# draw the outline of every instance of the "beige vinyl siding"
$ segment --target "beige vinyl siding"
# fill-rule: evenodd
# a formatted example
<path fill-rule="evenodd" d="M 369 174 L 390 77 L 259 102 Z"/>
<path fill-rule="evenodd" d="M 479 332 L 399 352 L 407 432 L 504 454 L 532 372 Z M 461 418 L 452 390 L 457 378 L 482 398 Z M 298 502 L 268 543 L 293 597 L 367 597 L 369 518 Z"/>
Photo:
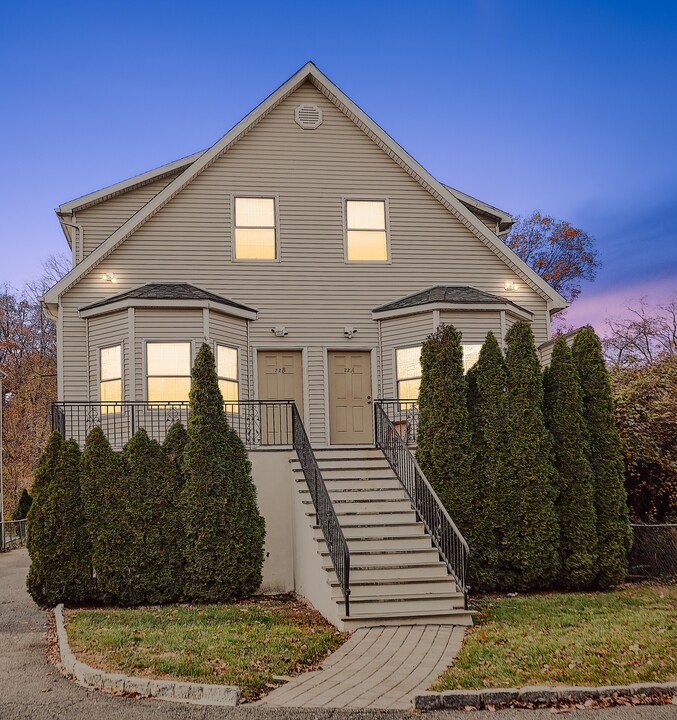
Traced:
<path fill-rule="evenodd" d="M 500 311 L 495 310 L 481 311 L 477 310 L 473 311 L 441 311 L 440 312 L 440 321 L 453 326 L 462 333 L 462 343 L 483 343 L 488 332 L 492 331 L 500 343 L 501 337 L 501 326 Z"/>
<path fill-rule="evenodd" d="M 382 355 L 382 379 L 383 387 L 382 396 L 388 398 L 395 398 L 397 394 L 396 386 L 395 351 L 398 348 L 420 345 L 434 331 L 433 312 L 429 312 L 389 319 L 381 321 Z"/>
<path fill-rule="evenodd" d="M 145 205 L 175 178 L 177 173 L 113 197 L 76 213 L 76 222 L 82 225 L 84 232 L 84 254 L 82 259 L 88 255 L 128 219 Z"/>
<path fill-rule="evenodd" d="M 378 324 L 371 317 L 372 309 L 406 295 L 437 284 L 472 286 L 502 296 L 508 279 L 521 285 L 509 298 L 535 313 L 534 329 L 538 343 L 546 341 L 545 300 L 529 287 L 454 216 L 387 155 L 311 84 L 305 84 L 276 108 L 65 295 L 64 388 L 67 397 L 80 397 L 78 370 L 85 336 L 75 309 L 101 298 L 149 282 L 188 282 L 259 309 L 259 319 L 250 323 L 250 345 L 267 348 L 305 348 L 308 374 L 308 423 L 313 443 L 325 440 L 325 349 L 345 349 L 351 343 L 361 349 L 378 348 Z M 280 262 L 231 262 L 231 196 L 238 193 L 278 196 Z M 342 197 L 373 196 L 388 199 L 391 262 L 374 265 L 345 264 Z M 318 104 L 325 117 L 319 129 L 304 132 L 294 121 L 294 107 L 303 102 Z M 114 272 L 119 281 L 115 287 L 100 281 L 103 272 Z M 175 337 L 173 312 L 166 311 L 168 336 Z M 270 333 L 274 326 L 286 326 L 289 335 L 280 339 Z M 357 328 L 357 336 L 348 342 L 344 335 L 345 326 Z M 191 332 L 202 338 L 201 317 Z M 137 326 L 137 344 L 144 340 L 144 330 Z"/>
<path fill-rule="evenodd" d="M 101 348 L 118 344 L 122 345 L 122 399 L 132 399 L 129 393 L 131 376 L 129 362 L 129 337 L 128 312 L 124 310 L 105 315 L 84 321 L 89 324 L 89 361 L 88 366 L 89 388 L 88 400 L 99 401 L 99 352 Z"/>

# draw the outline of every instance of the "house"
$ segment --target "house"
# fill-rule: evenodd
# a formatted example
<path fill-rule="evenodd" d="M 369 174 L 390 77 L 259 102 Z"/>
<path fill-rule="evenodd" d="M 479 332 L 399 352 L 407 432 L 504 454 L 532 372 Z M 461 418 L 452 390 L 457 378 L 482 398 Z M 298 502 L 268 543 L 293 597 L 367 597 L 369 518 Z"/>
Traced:
<path fill-rule="evenodd" d="M 58 327 L 58 401 L 54 407 L 54 426 L 83 442 L 86 430 L 99 423 L 119 448 L 139 425 L 159 440 L 170 423 L 185 418 L 192 360 L 202 341 L 213 345 L 227 415 L 250 449 L 254 477 L 268 532 L 263 591 L 299 591 L 338 626 L 408 622 L 471 622 L 464 604 L 467 546 L 420 473 L 408 446 L 414 442 L 420 344 L 441 322 L 453 323 L 463 334 L 465 364 L 471 366 L 489 329 L 501 340 L 515 320 L 529 320 L 539 344 L 550 340 L 550 315 L 567 304 L 499 239 L 513 224 L 511 215 L 437 181 L 310 62 L 296 73 L 210 148 L 59 206 L 56 211 L 73 253 L 73 269 L 43 296 L 43 305 Z"/>

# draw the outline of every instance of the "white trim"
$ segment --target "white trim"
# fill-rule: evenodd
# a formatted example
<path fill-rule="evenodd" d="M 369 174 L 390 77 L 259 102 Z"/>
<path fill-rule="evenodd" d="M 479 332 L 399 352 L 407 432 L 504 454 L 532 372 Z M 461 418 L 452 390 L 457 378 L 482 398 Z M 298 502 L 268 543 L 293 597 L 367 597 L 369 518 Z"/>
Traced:
<path fill-rule="evenodd" d="M 180 159 L 171 162 L 101 189 L 62 204 L 54 210 L 57 214 L 61 215 L 78 211 L 96 204 L 115 196 L 149 183 L 155 180 L 187 167 L 200 157 L 205 151 L 203 150 Z"/>
<path fill-rule="evenodd" d="M 441 319 L 440 315 L 441 311 L 438 307 L 437 309 L 433 309 L 432 316 L 432 332 L 435 332 L 441 323 Z"/>
<path fill-rule="evenodd" d="M 56 319 L 57 333 L 57 398 L 60 402 L 64 400 L 64 318 L 65 309 L 63 305 L 56 307 L 57 315 Z M 89 347 L 87 347 L 88 359 L 89 357 Z M 89 384 L 89 376 L 88 381 Z"/>
<path fill-rule="evenodd" d="M 501 309 L 500 314 L 501 341 L 500 345 L 503 352 L 505 349 L 505 345 L 506 327 L 507 329 L 506 320 L 506 311 Z"/>
<path fill-rule="evenodd" d="M 281 257 L 280 226 L 279 209 L 279 193 L 248 193 L 232 192 L 230 195 L 230 229 L 231 251 L 231 261 L 238 264 L 247 263 L 257 264 L 264 263 L 281 263 Z M 235 201 L 237 198 L 250 199 L 273 199 L 274 203 L 274 210 L 275 224 L 274 228 L 275 238 L 275 259 L 255 258 L 237 258 L 236 253 L 235 238 L 236 222 Z"/>
<path fill-rule="evenodd" d="M 129 388 L 130 400 L 135 401 L 137 400 L 136 392 L 137 390 L 136 365 L 136 343 L 135 320 L 135 308 L 131 307 L 128 310 L 128 332 L 129 344 L 128 357 L 130 381 L 129 382 Z"/>
<path fill-rule="evenodd" d="M 378 387 L 376 374 L 378 370 L 376 360 L 377 347 L 364 345 L 334 345 L 322 346 L 323 360 L 323 389 L 325 409 L 325 441 L 326 447 L 344 448 L 349 447 L 374 447 L 375 437 L 375 430 L 374 413 L 371 411 L 372 429 L 372 441 L 368 443 L 356 444 L 331 444 L 331 438 L 329 396 L 329 379 L 328 356 L 329 352 L 362 352 L 370 354 L 371 392 L 371 407 L 378 396 Z"/>
<path fill-rule="evenodd" d="M 396 162 L 446 207 L 470 230 L 543 297 L 553 301 L 553 309 L 565 308 L 569 303 L 550 286 L 481 222 L 454 194 L 438 181 L 359 108 L 312 63 L 307 63 L 180 174 L 142 208 L 124 223 L 69 273 L 45 293 L 45 302 L 56 302 L 60 296 L 107 256 L 121 243 L 137 230 L 190 182 L 275 107 L 305 82 L 309 81 L 350 118 Z"/>
<path fill-rule="evenodd" d="M 77 310 L 81 318 L 86 318 L 99 316 L 130 308 L 177 308 L 181 309 L 200 308 L 250 320 L 257 320 L 258 311 L 251 311 L 219 303 L 211 300 L 183 299 L 159 299 L 125 298 L 118 301 L 92 308 L 85 308 Z"/>
<path fill-rule="evenodd" d="M 203 307 L 202 316 L 203 324 L 203 328 L 204 342 L 209 344 L 210 338 L 210 311 L 209 307 Z"/>
<path fill-rule="evenodd" d="M 387 319 L 430 312 L 441 311 L 468 311 L 472 312 L 481 311 L 485 312 L 496 311 L 504 311 L 523 319 L 530 321 L 533 319 L 534 314 L 530 311 L 518 307 L 510 303 L 498 304 L 500 303 L 454 303 L 436 302 L 426 304 L 384 311 L 372 311 L 372 319 Z"/>
<path fill-rule="evenodd" d="M 368 195 L 352 194 L 341 197 L 341 207 L 343 230 L 343 260 L 344 264 L 352 266 L 385 266 L 392 265 L 389 199 L 387 196 L 379 195 Z M 384 230 L 386 234 L 386 260 L 348 260 L 348 248 L 347 201 L 375 201 L 384 203 Z"/>

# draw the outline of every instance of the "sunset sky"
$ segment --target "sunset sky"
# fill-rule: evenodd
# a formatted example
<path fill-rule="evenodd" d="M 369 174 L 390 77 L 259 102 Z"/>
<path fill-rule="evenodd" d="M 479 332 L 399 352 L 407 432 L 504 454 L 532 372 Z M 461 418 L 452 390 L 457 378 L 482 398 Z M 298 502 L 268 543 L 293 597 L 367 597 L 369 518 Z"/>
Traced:
<path fill-rule="evenodd" d="M 452 0 L 444 2 L 225 2 L 68 2 L 3 3 L 0 15 L 1 136 L 5 171 L 1 178 L 0 281 L 17 286 L 40 273 L 40 259 L 68 248 L 52 210 L 57 204 L 209 146 L 304 63 L 310 59 L 440 180 L 517 215 L 536 209 L 566 219 L 595 236 L 604 266 L 568 314 L 572 325 L 593 322 L 600 328 L 605 316 L 620 312 L 626 302 L 644 295 L 657 302 L 668 297 L 677 287 L 677 2 Z"/>

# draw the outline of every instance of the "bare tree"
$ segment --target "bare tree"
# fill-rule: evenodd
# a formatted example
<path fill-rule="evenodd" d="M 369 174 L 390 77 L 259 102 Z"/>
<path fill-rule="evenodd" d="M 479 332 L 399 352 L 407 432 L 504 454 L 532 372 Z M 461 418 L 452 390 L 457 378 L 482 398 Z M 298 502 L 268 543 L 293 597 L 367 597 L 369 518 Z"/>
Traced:
<path fill-rule="evenodd" d="M 610 318 L 606 320 L 608 330 L 603 341 L 605 356 L 610 365 L 615 367 L 650 366 L 655 364 L 667 355 L 677 354 L 677 289 L 670 300 L 663 304 L 651 305 L 646 298 L 642 298 L 637 305 L 627 307 L 628 314 L 622 318 Z"/>

